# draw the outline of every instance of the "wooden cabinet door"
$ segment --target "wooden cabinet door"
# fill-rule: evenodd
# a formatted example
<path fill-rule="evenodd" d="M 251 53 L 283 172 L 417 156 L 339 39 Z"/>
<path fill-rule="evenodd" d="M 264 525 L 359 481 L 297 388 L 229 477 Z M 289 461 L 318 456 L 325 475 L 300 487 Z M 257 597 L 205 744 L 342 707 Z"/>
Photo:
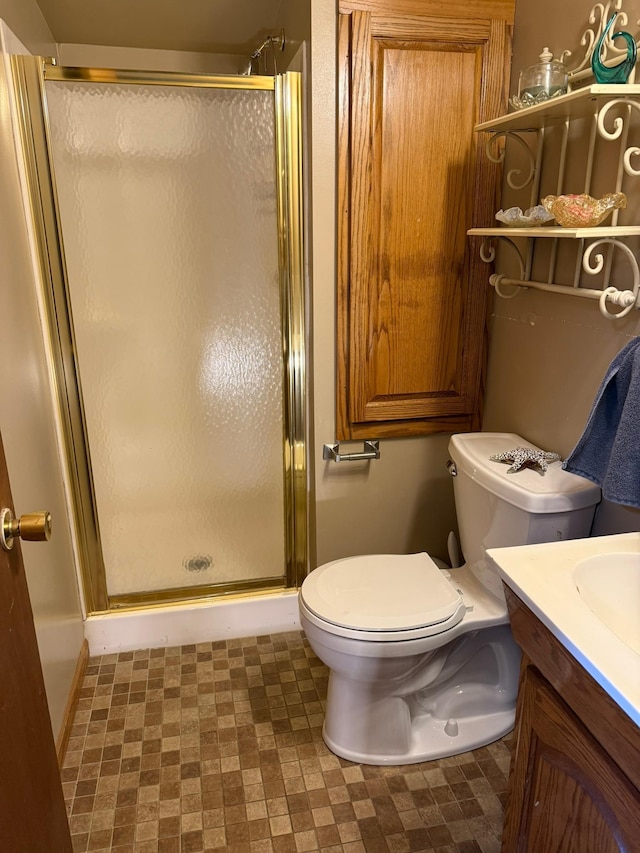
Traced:
<path fill-rule="evenodd" d="M 523 671 L 518 702 L 517 735 L 503 837 L 503 852 L 512 853 L 613 853 L 640 851 L 640 794 L 571 710 L 532 666 L 526 666 Z"/>
<path fill-rule="evenodd" d="M 495 211 L 498 171 L 481 150 L 473 129 L 476 123 L 499 114 L 505 105 L 510 28 L 506 19 L 430 17 L 397 13 L 407 2 L 372 2 L 373 12 L 358 8 L 340 16 L 339 50 L 340 60 L 338 370 L 337 437 L 344 439 L 471 429 L 479 426 L 485 347 L 485 324 L 489 293 L 486 268 L 465 234 L 475 222 L 491 223 Z M 428 1 L 415 6 L 427 12 L 436 5 Z"/>

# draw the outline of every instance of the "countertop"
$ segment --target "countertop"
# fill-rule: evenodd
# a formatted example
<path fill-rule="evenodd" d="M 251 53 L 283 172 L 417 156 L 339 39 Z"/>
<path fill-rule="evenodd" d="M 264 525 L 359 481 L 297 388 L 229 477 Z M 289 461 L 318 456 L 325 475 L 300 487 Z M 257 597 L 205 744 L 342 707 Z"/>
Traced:
<path fill-rule="evenodd" d="M 573 576 L 576 565 L 584 559 L 597 555 L 623 553 L 640 554 L 640 532 L 532 545 L 491 549 L 487 552 L 502 579 L 517 595 L 633 721 L 640 726 L 640 656 L 592 612 L 580 595 Z M 637 601 L 638 616 L 640 620 L 640 601 Z"/>

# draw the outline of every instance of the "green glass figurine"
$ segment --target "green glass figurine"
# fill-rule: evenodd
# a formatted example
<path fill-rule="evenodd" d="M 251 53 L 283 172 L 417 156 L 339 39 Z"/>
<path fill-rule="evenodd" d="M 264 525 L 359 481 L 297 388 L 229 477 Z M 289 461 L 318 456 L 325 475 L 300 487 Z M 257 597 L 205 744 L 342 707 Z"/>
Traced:
<path fill-rule="evenodd" d="M 636 62 L 637 52 L 636 42 L 629 32 L 619 31 L 613 34 L 612 39 L 623 38 L 627 44 L 627 57 L 620 63 L 612 67 L 605 66 L 601 59 L 601 49 L 609 31 L 616 19 L 618 12 L 613 12 L 592 54 L 591 65 L 596 82 L 603 84 L 625 84 Z"/>

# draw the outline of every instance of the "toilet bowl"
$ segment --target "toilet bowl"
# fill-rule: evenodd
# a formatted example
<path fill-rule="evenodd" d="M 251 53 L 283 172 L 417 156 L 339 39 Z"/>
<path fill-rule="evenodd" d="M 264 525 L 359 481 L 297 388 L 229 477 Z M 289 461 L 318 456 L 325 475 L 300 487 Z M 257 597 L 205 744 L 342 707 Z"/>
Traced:
<path fill-rule="evenodd" d="M 516 434 L 474 433 L 453 435 L 449 447 L 464 566 L 442 570 L 428 554 L 356 556 L 334 561 L 311 571 L 299 592 L 300 621 L 313 651 L 330 670 L 323 736 L 328 748 L 343 758 L 365 764 L 408 764 L 452 755 L 482 746 L 503 736 L 513 727 L 520 654 L 511 636 L 506 605 L 499 579 L 486 556 L 487 548 L 588 536 L 600 490 L 592 483 L 562 470 L 559 462 L 552 463 L 544 476 L 530 468 L 510 475 L 505 464 L 490 461 L 489 456 L 521 446 L 535 447 Z"/>

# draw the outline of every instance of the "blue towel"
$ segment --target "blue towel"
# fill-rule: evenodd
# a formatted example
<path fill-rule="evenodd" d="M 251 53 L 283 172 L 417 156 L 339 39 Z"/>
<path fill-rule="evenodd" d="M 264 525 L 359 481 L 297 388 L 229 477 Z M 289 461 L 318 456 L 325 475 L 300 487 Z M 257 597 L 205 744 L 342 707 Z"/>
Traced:
<path fill-rule="evenodd" d="M 612 362 L 601 384 L 582 436 L 562 467 L 568 471 L 592 480 L 602 488 L 603 496 L 608 501 L 634 507 L 640 507 L 640 337 L 634 339 L 624 347 Z"/>

